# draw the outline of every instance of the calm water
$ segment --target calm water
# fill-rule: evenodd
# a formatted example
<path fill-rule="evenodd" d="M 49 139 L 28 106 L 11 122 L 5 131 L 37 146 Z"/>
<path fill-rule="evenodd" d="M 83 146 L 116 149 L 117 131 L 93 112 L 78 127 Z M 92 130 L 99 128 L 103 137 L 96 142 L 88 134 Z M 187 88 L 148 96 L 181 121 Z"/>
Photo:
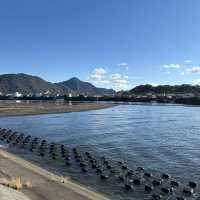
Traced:
<path fill-rule="evenodd" d="M 15 117 L 0 118 L 0 127 L 5 128 L 9 128 L 17 131 L 36 136 L 46 138 L 51 141 L 59 142 L 71 146 L 79 146 L 80 149 L 86 149 L 91 151 L 95 155 L 104 155 L 113 161 L 124 160 L 130 168 L 134 169 L 139 166 L 156 172 L 165 172 L 170 174 L 178 180 L 184 183 L 190 180 L 194 180 L 199 182 L 200 172 L 200 107 L 193 107 L 157 105 L 120 105 L 120 106 L 102 110 L 74 113 L 41 115 L 37 116 Z M 73 179 L 80 181 L 82 183 L 99 191 L 103 191 L 114 199 L 131 199 L 134 197 L 140 199 L 145 199 L 137 194 L 124 194 L 125 192 L 119 184 L 113 187 L 112 180 L 108 180 L 105 184 L 100 182 L 99 177 L 95 178 L 93 173 L 81 176 L 79 171 L 70 169 L 64 169 L 60 164 L 51 168 L 67 175 L 71 175 Z"/>

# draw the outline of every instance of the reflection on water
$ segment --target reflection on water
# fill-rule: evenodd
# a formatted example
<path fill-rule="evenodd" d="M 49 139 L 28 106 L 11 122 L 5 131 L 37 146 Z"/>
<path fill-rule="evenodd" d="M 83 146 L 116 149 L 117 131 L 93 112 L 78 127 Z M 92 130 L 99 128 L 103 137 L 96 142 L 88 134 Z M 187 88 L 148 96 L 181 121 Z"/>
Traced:
<path fill-rule="evenodd" d="M 38 116 L 14 117 L 0 118 L 0 127 L 6 128 L 10 128 L 14 130 L 39 137 L 47 138 L 50 141 L 60 142 L 69 146 L 79 146 L 80 149 L 86 149 L 90 151 L 95 155 L 104 155 L 114 162 L 121 160 L 125 161 L 129 167 L 135 169 L 139 166 L 158 172 L 162 172 L 169 173 L 178 180 L 186 183 L 190 180 L 199 181 L 200 171 L 200 107 L 167 106 L 133 105 L 122 105 L 116 107 L 100 110 L 76 113 L 42 115 Z M 112 178 L 105 183 L 99 180 L 92 171 L 87 174 L 81 174 L 78 168 L 69 169 L 63 168 L 62 164 L 58 164 L 47 165 L 65 175 L 71 175 L 74 179 L 91 187 L 93 187 L 110 195 L 115 199 L 130 199 L 134 198 L 143 199 L 146 197 L 140 195 L 137 191 L 126 195 L 123 186 L 119 184 L 113 185 Z M 53 161 L 45 160 L 46 164 Z M 37 157 L 36 161 L 42 163 Z"/>

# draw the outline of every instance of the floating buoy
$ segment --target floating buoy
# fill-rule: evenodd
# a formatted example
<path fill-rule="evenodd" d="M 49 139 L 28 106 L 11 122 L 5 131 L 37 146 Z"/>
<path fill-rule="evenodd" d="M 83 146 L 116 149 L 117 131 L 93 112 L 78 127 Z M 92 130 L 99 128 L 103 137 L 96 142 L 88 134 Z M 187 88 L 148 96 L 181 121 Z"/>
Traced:
<path fill-rule="evenodd" d="M 97 168 L 96 171 L 98 173 L 102 173 L 102 170 L 99 168 Z"/>
<path fill-rule="evenodd" d="M 166 188 L 162 187 L 164 188 L 161 188 L 161 191 L 165 194 L 169 194 L 170 193 L 170 189 Z"/>
<path fill-rule="evenodd" d="M 133 175 L 133 171 L 128 171 L 126 175 L 127 176 L 132 176 Z"/>
<path fill-rule="evenodd" d="M 110 172 L 114 174 L 115 173 L 116 173 L 115 169 L 111 169 Z"/>
<path fill-rule="evenodd" d="M 103 175 L 102 173 L 101 178 L 103 180 L 108 179 L 110 177 L 107 175 Z"/>
<path fill-rule="evenodd" d="M 92 164 L 92 168 L 94 169 L 97 168 L 96 164 Z"/>
<path fill-rule="evenodd" d="M 76 159 L 78 159 L 80 157 L 76 155 L 75 158 Z"/>
<path fill-rule="evenodd" d="M 142 167 L 137 167 L 137 170 L 142 171 L 145 169 Z"/>
<path fill-rule="evenodd" d="M 85 163 L 81 162 L 80 165 L 80 167 L 85 167 L 87 165 Z"/>
<path fill-rule="evenodd" d="M 123 164 L 121 168 L 124 170 L 127 170 L 128 168 L 128 167 L 124 165 Z"/>
<path fill-rule="evenodd" d="M 42 152 L 40 152 L 40 156 L 43 157 L 44 157 L 44 153 Z"/>
<path fill-rule="evenodd" d="M 118 178 L 120 181 L 124 181 L 124 177 L 120 175 L 119 174 Z"/>
<path fill-rule="evenodd" d="M 111 165 L 107 165 L 107 169 L 111 169 L 112 168 Z"/>
<path fill-rule="evenodd" d="M 86 168 L 82 168 L 82 172 L 88 172 L 88 170 Z"/>
<path fill-rule="evenodd" d="M 75 148 L 71 149 L 75 152 L 78 150 Z"/>
<path fill-rule="evenodd" d="M 153 194 L 152 196 L 153 200 L 161 200 L 162 199 L 162 195 L 157 194 Z"/>
<path fill-rule="evenodd" d="M 190 181 L 189 181 L 188 185 L 192 188 L 196 188 L 197 187 L 197 183 Z"/>
<path fill-rule="evenodd" d="M 179 185 L 180 184 L 176 181 L 172 181 L 170 182 L 171 186 L 178 187 Z"/>
<path fill-rule="evenodd" d="M 85 155 L 89 156 L 91 154 L 89 152 L 85 152 Z"/>
<path fill-rule="evenodd" d="M 66 162 L 67 161 L 70 161 L 71 160 L 70 157 L 65 157 Z"/>
<path fill-rule="evenodd" d="M 162 180 L 153 180 L 152 183 L 154 186 L 158 186 L 162 184 Z"/>
<path fill-rule="evenodd" d="M 150 192 L 154 189 L 153 188 L 152 186 L 145 185 L 145 188 L 144 188 L 146 192 Z"/>
<path fill-rule="evenodd" d="M 125 183 L 125 188 L 128 190 L 133 190 L 133 185 L 127 183 L 126 185 Z"/>
<path fill-rule="evenodd" d="M 187 200 L 186 197 L 176 197 L 176 200 Z"/>
<path fill-rule="evenodd" d="M 164 179 L 169 179 L 171 177 L 167 174 L 162 174 L 161 178 L 162 177 Z"/>
<path fill-rule="evenodd" d="M 103 164 L 106 165 L 108 165 L 109 164 L 107 160 L 104 160 Z"/>
<path fill-rule="evenodd" d="M 140 185 L 142 183 L 141 179 L 134 179 L 133 182 L 135 185 Z"/>
<path fill-rule="evenodd" d="M 193 192 L 193 188 L 184 188 L 183 191 L 183 193 L 191 196 L 192 195 L 194 191 Z"/>
<path fill-rule="evenodd" d="M 147 172 L 145 172 L 144 175 L 146 177 L 152 177 L 152 174 Z"/>
<path fill-rule="evenodd" d="M 70 166 L 71 166 L 71 163 L 67 161 L 66 160 L 65 165 Z"/>
<path fill-rule="evenodd" d="M 101 159 L 104 160 L 105 160 L 105 156 L 102 156 Z"/>
<path fill-rule="evenodd" d="M 120 161 L 118 161 L 118 164 L 120 165 L 124 164 Z"/>

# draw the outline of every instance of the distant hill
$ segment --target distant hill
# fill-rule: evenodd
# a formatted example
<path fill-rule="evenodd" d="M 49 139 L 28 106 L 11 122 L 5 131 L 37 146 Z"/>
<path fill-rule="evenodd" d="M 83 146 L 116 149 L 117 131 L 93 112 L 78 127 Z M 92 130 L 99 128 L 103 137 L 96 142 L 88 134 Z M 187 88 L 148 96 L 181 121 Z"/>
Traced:
<path fill-rule="evenodd" d="M 153 86 L 148 84 L 146 85 L 141 85 L 137 86 L 128 92 L 130 93 L 139 94 L 152 93 L 156 94 L 165 93 L 172 93 L 176 94 L 181 93 L 187 93 L 200 94 L 200 86 L 196 85 L 197 86 L 185 84 L 181 85 L 169 86 L 171 85 L 165 85 Z"/>
<path fill-rule="evenodd" d="M 60 86 L 46 81 L 40 78 L 40 77 L 24 74 L 20 73 L 22 74 L 8 74 L 0 75 L 0 92 L 4 94 L 6 94 L 18 92 L 24 94 L 31 94 L 44 93 L 48 91 L 52 94 L 58 94 L 56 93 L 64 94 L 66 91 L 66 89 L 65 89 Z"/>
<path fill-rule="evenodd" d="M 69 80 L 62 82 L 58 83 L 54 83 L 48 82 L 39 77 L 21 73 L 17 74 L 8 74 L 0 75 L 0 92 L 4 94 L 12 94 L 16 92 L 17 92 L 21 93 L 25 95 L 30 94 L 37 94 L 41 93 L 43 94 L 47 93 L 52 95 L 56 95 L 58 94 L 62 95 L 70 93 L 75 94 L 99 95 L 108 95 L 113 94 L 116 92 L 115 91 L 111 89 L 99 88 L 96 87 L 90 83 L 81 81 L 77 78 L 73 78 Z"/>
<path fill-rule="evenodd" d="M 66 81 L 58 83 L 58 85 L 65 87 L 67 89 L 69 89 L 79 94 L 92 95 L 110 95 L 115 94 L 115 91 L 111 89 L 99 88 L 95 87 L 95 86 L 88 82 L 84 82 L 80 80 L 79 79 L 74 77 Z"/>

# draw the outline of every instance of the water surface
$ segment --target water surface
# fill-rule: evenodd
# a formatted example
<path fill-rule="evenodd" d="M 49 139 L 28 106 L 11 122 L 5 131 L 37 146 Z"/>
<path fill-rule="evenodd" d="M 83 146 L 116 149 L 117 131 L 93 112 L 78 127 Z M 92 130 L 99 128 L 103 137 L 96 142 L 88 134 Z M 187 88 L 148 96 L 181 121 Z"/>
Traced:
<path fill-rule="evenodd" d="M 96 155 L 104 155 L 113 161 L 124 160 L 130 168 L 134 169 L 139 166 L 158 172 L 166 172 L 170 174 L 178 180 L 184 183 L 190 180 L 194 180 L 199 182 L 200 172 L 200 107 L 179 106 L 173 105 L 168 106 L 164 105 L 122 105 L 107 109 L 75 113 L 39 115 L 33 116 L 7 117 L 0 119 L 0 127 L 5 128 L 9 128 L 21 132 L 48 139 L 50 141 L 60 142 L 69 146 L 79 146 L 80 149 L 88 149 Z M 125 195 L 120 191 L 121 187 L 117 186 L 110 192 L 105 183 L 100 183 L 98 179 L 92 178 L 95 174 L 91 174 L 91 179 L 86 178 L 87 175 L 80 175 L 79 171 L 70 171 L 71 174 L 74 179 L 107 194 L 111 195 L 115 199 L 131 199 L 135 194 Z M 63 173 L 67 171 L 60 166 L 57 170 Z"/>

